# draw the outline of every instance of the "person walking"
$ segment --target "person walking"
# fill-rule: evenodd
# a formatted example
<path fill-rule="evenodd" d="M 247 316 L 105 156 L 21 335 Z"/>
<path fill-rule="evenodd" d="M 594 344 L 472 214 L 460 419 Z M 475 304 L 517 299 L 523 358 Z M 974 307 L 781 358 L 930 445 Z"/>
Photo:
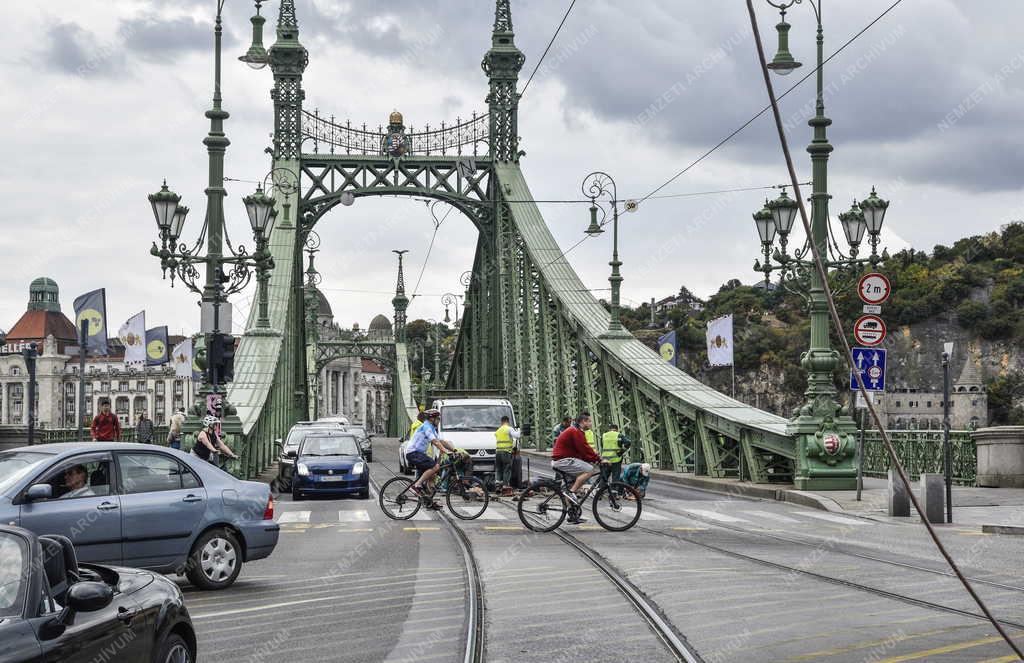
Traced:
<path fill-rule="evenodd" d="M 99 402 L 100 412 L 93 418 L 90 429 L 91 437 L 93 441 L 119 441 L 121 437 L 121 427 L 120 422 L 117 416 L 111 412 L 109 398 L 102 398 Z"/>
<path fill-rule="evenodd" d="M 619 432 L 617 424 L 611 424 L 608 431 L 602 436 L 601 453 L 602 460 L 609 462 L 608 466 L 601 468 L 607 482 L 619 481 L 622 468 L 622 454 L 631 446 L 631 442 L 624 434 Z"/>
<path fill-rule="evenodd" d="M 154 428 L 153 421 L 147 417 L 147 413 L 143 411 L 139 415 L 136 425 L 136 442 L 144 444 L 152 444 L 154 436 Z"/>
<path fill-rule="evenodd" d="M 495 464 L 495 491 L 505 497 L 512 496 L 511 478 L 513 467 L 514 456 L 518 450 L 518 442 L 521 436 L 520 430 L 511 427 L 509 416 L 502 416 L 499 427 L 494 433 L 496 441 Z"/>
<path fill-rule="evenodd" d="M 167 441 L 168 447 L 180 450 L 183 426 L 186 420 L 185 409 L 180 407 L 171 417 Z"/>

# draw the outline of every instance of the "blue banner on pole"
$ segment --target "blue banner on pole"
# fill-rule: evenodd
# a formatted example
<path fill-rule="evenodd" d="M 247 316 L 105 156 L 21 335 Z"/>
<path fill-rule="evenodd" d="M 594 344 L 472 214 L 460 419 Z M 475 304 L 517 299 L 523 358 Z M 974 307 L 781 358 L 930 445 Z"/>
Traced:
<path fill-rule="evenodd" d="M 149 366 L 163 365 L 170 361 L 168 342 L 168 327 L 162 326 L 146 330 L 146 342 L 147 364 Z"/>
<path fill-rule="evenodd" d="M 108 355 L 107 342 L 107 326 L 105 302 L 105 289 L 101 288 L 81 295 L 74 300 L 74 310 L 76 318 L 76 327 L 80 332 L 83 321 L 88 321 L 88 334 L 84 344 L 85 351 L 94 355 Z"/>
<path fill-rule="evenodd" d="M 677 335 L 675 329 L 659 338 L 658 343 L 659 355 L 668 363 L 674 366 L 678 366 L 677 361 Z"/>
<path fill-rule="evenodd" d="M 854 361 L 865 387 L 869 391 L 885 391 L 886 355 L 887 351 L 883 349 L 860 347 L 853 347 L 852 352 Z M 856 373 L 851 372 L 850 385 L 851 390 L 859 390 L 856 378 Z"/>

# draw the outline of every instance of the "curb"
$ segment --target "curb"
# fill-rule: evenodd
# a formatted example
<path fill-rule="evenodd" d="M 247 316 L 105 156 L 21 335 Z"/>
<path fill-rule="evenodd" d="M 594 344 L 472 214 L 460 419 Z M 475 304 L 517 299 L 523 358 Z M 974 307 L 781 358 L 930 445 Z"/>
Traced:
<path fill-rule="evenodd" d="M 770 484 L 757 484 L 734 482 L 726 483 L 719 479 L 700 477 L 663 470 L 652 470 L 652 477 L 676 484 L 734 497 L 744 497 L 785 502 L 825 511 L 843 513 L 847 513 L 834 499 L 814 493 L 776 487 Z M 520 449 L 523 455 L 544 459 L 550 459 L 550 453 L 526 449 Z"/>
<path fill-rule="evenodd" d="M 982 525 L 981 531 L 984 533 L 994 534 L 1015 535 L 1024 535 L 1024 527 L 1015 526 L 993 525 Z"/>

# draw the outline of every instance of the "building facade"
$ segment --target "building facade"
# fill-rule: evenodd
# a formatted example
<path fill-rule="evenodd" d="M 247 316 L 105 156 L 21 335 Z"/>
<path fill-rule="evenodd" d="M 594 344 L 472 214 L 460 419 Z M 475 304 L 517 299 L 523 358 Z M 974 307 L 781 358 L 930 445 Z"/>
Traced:
<path fill-rule="evenodd" d="M 874 396 L 874 404 L 881 409 L 879 413 L 886 422 L 887 428 L 895 430 L 937 430 L 942 428 L 944 401 L 944 392 L 900 386 Z M 959 376 L 951 385 L 950 402 L 950 425 L 952 430 L 971 430 L 988 425 L 987 393 L 983 378 L 980 361 L 972 352 L 968 354 Z"/>
<path fill-rule="evenodd" d="M 35 343 L 37 347 L 35 420 L 37 427 L 44 429 L 76 428 L 80 415 L 86 426 L 98 409 L 100 400 L 107 398 L 123 426 L 132 426 L 143 411 L 157 424 L 166 424 L 176 409 L 189 407 L 194 400 L 198 387 L 191 379 L 176 378 L 172 364 L 135 369 L 125 366 L 123 349 L 117 339 L 109 339 L 109 356 L 87 358 L 84 375 L 85 411 L 79 413 L 79 362 L 75 326 L 61 311 L 58 285 L 49 278 L 39 278 L 31 283 L 28 309 L 5 336 L 4 352 L 17 352 Z M 0 427 L 23 427 L 27 425 L 28 368 L 22 355 L 0 356 Z M 171 336 L 169 340 L 172 346 L 183 339 Z"/>

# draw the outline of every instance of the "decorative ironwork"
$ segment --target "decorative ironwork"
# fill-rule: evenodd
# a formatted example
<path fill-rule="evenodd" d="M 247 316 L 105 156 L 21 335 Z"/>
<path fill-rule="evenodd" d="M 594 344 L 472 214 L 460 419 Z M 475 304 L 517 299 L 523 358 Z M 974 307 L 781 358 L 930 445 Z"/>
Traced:
<path fill-rule="evenodd" d="M 493 32 L 513 32 L 510 4 L 510 0 L 496 0 L 495 21 L 493 28 Z"/>
<path fill-rule="evenodd" d="M 943 473 L 944 463 L 942 430 L 892 430 L 887 433 L 911 480 L 917 480 L 922 473 Z M 976 486 L 977 463 L 976 446 L 970 431 L 950 431 L 953 462 L 953 480 L 957 485 Z M 864 431 L 864 475 L 885 478 L 891 466 L 889 457 L 878 430 Z"/>
<path fill-rule="evenodd" d="M 458 118 L 453 126 L 442 122 L 439 128 L 431 129 L 429 123 L 422 132 L 416 132 L 411 126 L 405 134 L 410 148 L 405 156 L 458 155 L 482 156 L 489 154 L 489 132 L 488 115 L 474 112 L 469 120 Z M 364 124 L 353 126 L 351 122 L 338 123 L 332 115 L 329 119 L 320 116 L 319 110 L 302 112 L 302 136 L 303 144 L 311 140 L 314 154 L 319 154 L 322 150 L 332 154 L 385 154 L 384 146 L 388 133 L 381 124 L 375 129 Z"/>

